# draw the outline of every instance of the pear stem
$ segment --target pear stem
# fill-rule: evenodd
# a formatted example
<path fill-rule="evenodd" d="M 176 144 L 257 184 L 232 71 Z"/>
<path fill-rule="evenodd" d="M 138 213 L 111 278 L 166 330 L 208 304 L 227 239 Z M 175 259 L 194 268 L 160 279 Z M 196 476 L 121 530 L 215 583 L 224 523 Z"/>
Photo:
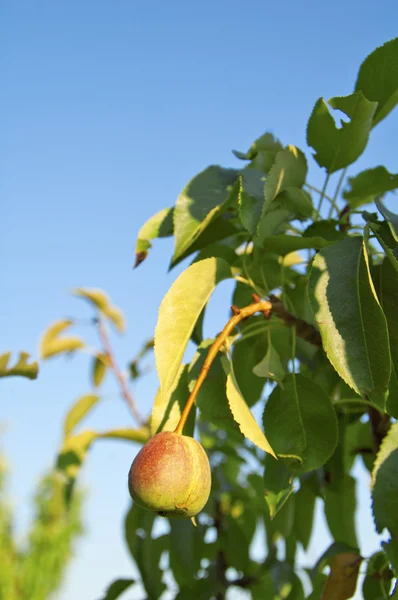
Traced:
<path fill-rule="evenodd" d="M 266 318 L 268 318 L 273 306 L 272 302 L 266 301 L 256 301 L 251 304 L 241 309 L 235 306 L 231 307 L 233 315 L 223 329 L 209 349 L 208 353 L 197 380 L 184 408 L 177 426 L 174 432 L 178 434 L 182 434 L 185 425 L 200 388 L 204 381 L 213 362 L 222 346 L 224 345 L 228 337 L 235 327 L 243 320 L 253 315 L 258 312 L 263 312 Z M 258 296 L 254 298 L 257 300 Z"/>

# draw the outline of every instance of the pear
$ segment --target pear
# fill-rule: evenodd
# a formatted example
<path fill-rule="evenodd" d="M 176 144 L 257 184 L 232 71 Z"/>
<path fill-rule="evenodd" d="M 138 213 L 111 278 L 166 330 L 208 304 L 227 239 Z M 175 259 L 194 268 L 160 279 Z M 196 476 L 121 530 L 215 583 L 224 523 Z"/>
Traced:
<path fill-rule="evenodd" d="M 155 512 L 160 516 L 190 518 L 199 513 L 205 505 L 209 497 L 211 485 L 211 474 L 209 460 L 202 446 L 194 439 L 179 433 L 164 431 L 153 436 L 143 447 L 134 459 L 130 469 L 128 479 L 129 491 L 132 498 L 142 508 Z"/>

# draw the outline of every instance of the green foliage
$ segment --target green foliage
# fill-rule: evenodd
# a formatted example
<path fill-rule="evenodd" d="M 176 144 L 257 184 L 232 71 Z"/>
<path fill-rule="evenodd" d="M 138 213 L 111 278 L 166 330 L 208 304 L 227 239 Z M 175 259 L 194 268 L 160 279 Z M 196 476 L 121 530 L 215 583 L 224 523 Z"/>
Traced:
<path fill-rule="evenodd" d="M 25 352 L 20 352 L 18 360 L 12 367 L 8 366 L 11 353 L 9 352 L 0 355 L 0 378 L 3 377 L 18 376 L 30 379 L 36 379 L 38 374 L 38 363 L 35 361 L 29 362 L 30 355 Z"/>

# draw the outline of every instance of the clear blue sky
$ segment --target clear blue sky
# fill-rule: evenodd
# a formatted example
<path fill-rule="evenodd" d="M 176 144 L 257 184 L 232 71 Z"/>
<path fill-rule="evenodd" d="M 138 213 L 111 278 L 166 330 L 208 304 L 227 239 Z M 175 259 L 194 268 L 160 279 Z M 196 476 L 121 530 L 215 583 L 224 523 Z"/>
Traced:
<path fill-rule="evenodd" d="M 146 263 L 132 272 L 134 239 L 141 224 L 161 208 L 172 205 L 185 182 L 208 164 L 236 165 L 230 149 L 245 150 L 264 130 L 271 130 L 283 141 L 305 149 L 305 124 L 317 98 L 351 93 L 360 61 L 377 46 L 397 35 L 398 11 L 397 0 L 316 2 L 206 0 L 191 2 L 74 0 L 33 2 L 18 0 L 0 6 L 1 141 L 0 148 L 1 254 L 2 258 L 0 330 L 2 351 L 23 349 L 35 354 L 40 334 L 50 322 L 64 315 L 89 316 L 89 310 L 82 302 L 67 295 L 76 285 L 104 288 L 127 315 L 128 334 L 114 343 L 122 365 L 153 332 L 159 302 L 179 270 L 167 275 L 171 241 L 158 241 Z M 2 443 L 12 466 L 12 498 L 18 514 L 18 531 L 24 531 L 30 515 L 28 507 L 35 482 L 53 459 L 60 440 L 62 418 L 71 402 L 90 388 L 88 376 L 89 360 L 85 355 L 72 360 L 58 359 L 43 365 L 37 382 L 9 379 L 1 381 L 1 422 L 7 425 Z M 78 548 L 61 600 L 96 600 L 113 577 L 130 575 L 130 564 L 122 538 L 122 516 L 127 508 L 126 473 L 136 450 L 132 445 L 102 442 L 92 450 L 82 477 L 89 494 L 85 514 L 88 533 Z M 352 175 L 364 167 L 383 164 L 396 173 L 397 112 L 376 128 L 365 156 L 351 168 Z M 87 424 L 102 429 L 129 424 L 129 415 L 109 379 L 104 389 L 109 394 Z M 149 376 L 134 389 L 142 412 L 149 412 L 156 386 L 156 376 Z M 218 327 L 226 294 L 221 289 L 205 327 L 210 336 Z M 322 173 L 313 168 L 313 183 L 322 183 Z M 361 518 L 369 520 L 366 493 Z M 319 535 L 314 557 L 326 544 Z"/>

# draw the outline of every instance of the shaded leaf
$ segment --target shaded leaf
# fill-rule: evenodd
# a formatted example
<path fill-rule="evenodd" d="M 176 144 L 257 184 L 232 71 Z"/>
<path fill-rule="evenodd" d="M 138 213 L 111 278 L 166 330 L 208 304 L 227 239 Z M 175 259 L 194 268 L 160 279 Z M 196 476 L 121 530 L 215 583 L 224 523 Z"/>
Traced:
<path fill-rule="evenodd" d="M 99 401 L 100 397 L 94 394 L 88 394 L 84 395 L 77 400 L 68 412 L 64 424 L 64 435 L 68 436 L 71 432 L 79 423 L 84 417 L 95 405 Z"/>
<path fill-rule="evenodd" d="M 272 379 L 280 383 L 283 379 L 285 375 L 285 370 L 280 359 L 279 355 L 274 348 L 270 342 L 268 348 L 266 354 L 260 363 L 259 363 L 253 367 L 253 373 L 259 377 L 264 377 Z"/>
<path fill-rule="evenodd" d="M 273 519 L 285 504 L 293 491 L 292 478 L 293 478 L 291 473 L 282 461 L 275 461 L 271 456 L 267 455 L 265 459 L 264 482 L 265 487 L 264 491 L 264 495 L 269 508 L 270 518 Z"/>
<path fill-rule="evenodd" d="M 393 537 L 398 535 L 398 421 L 391 426 L 389 431 L 383 440 L 374 464 L 374 468 L 372 474 L 372 489 L 373 511 L 377 530 L 380 534 L 386 526 Z"/>
<path fill-rule="evenodd" d="M 301 479 L 301 487 L 295 495 L 294 533 L 298 542 L 300 542 L 305 550 L 307 550 L 311 537 L 313 526 L 316 496 L 310 485 L 306 484 L 305 480 Z"/>
<path fill-rule="evenodd" d="M 281 234 L 277 235 L 266 236 L 262 241 L 262 246 L 265 251 L 275 252 L 277 254 L 284 256 L 294 251 L 310 248 L 318 250 L 330 245 L 330 242 L 318 236 L 312 237 L 307 237 L 285 234 Z"/>
<path fill-rule="evenodd" d="M 314 157 L 320 167 L 325 167 L 330 174 L 351 164 L 360 156 L 366 147 L 373 120 L 378 104 L 370 101 L 359 91 L 349 96 L 331 98 L 327 104 L 323 98 L 318 99 L 308 122 L 307 129 L 307 144 L 315 149 Z M 340 129 L 337 127 L 334 119 L 329 110 L 328 104 L 333 108 L 341 111 L 350 118 L 350 122 L 342 121 Z"/>
<path fill-rule="evenodd" d="M 105 596 L 103 596 L 102 600 L 115 600 L 120 597 L 121 594 L 128 589 L 131 585 L 135 583 L 135 581 L 131 579 L 117 579 L 108 587 L 105 593 Z"/>
<path fill-rule="evenodd" d="M 398 242 L 398 215 L 393 213 L 385 207 L 381 200 L 377 199 L 375 202 L 376 205 L 381 214 L 383 215 L 390 227 L 391 232 L 396 242 Z"/>
<path fill-rule="evenodd" d="M 312 309 L 321 333 L 323 345 L 330 361 L 343 380 L 359 394 L 369 399 L 379 406 L 384 408 L 384 398 L 391 372 L 388 334 L 386 320 L 377 298 L 370 275 L 367 254 L 362 238 L 353 236 L 320 251 L 314 259 L 309 280 L 309 296 Z"/>
<path fill-rule="evenodd" d="M 97 434 L 95 431 L 87 430 L 75 435 L 67 437 L 64 442 L 57 459 L 57 468 L 60 470 L 65 472 L 67 476 L 73 479 L 76 477 L 81 465 L 84 460 L 88 450 L 93 442 L 97 438 Z"/>
<path fill-rule="evenodd" d="M 135 249 L 135 261 L 134 268 L 136 267 L 144 261 L 148 254 L 148 250 L 152 247 L 151 240 L 158 238 L 171 236 L 173 233 L 173 208 L 166 208 L 168 209 L 163 209 L 148 219 L 138 232 Z"/>
<path fill-rule="evenodd" d="M 292 186 L 285 189 L 278 195 L 278 201 L 287 208 L 299 218 L 309 218 L 312 216 L 314 209 L 310 194 L 301 188 Z"/>
<path fill-rule="evenodd" d="M 346 474 L 339 480 L 328 485 L 325 490 L 325 514 L 329 529 L 335 541 L 344 543 L 352 547 L 358 546 L 355 527 L 356 499 L 356 483 L 355 479 Z"/>
<path fill-rule="evenodd" d="M 227 209 L 233 184 L 237 181 L 238 171 L 231 169 L 225 169 L 218 166 L 210 166 L 193 178 L 183 190 L 177 200 L 173 215 L 174 225 L 175 247 L 173 258 L 173 262 L 186 252 L 186 251 L 213 220 Z"/>
<path fill-rule="evenodd" d="M 337 443 L 337 421 L 334 407 L 322 388 L 303 375 L 288 374 L 284 381 L 284 388 L 277 386 L 270 395 L 264 409 L 263 418 L 264 431 L 276 453 L 278 457 L 287 459 L 287 463 L 303 472 L 313 470 L 323 465 L 333 453 Z"/>
<path fill-rule="evenodd" d="M 343 196 L 347 201 L 350 207 L 354 209 L 365 204 L 372 202 L 379 196 L 383 195 L 387 192 L 398 188 L 398 174 L 392 174 L 383 166 L 379 166 L 374 168 L 364 170 L 354 177 L 348 177 L 348 183 L 350 187 L 343 192 Z"/>
<path fill-rule="evenodd" d="M 239 204 L 239 216 L 244 227 L 251 233 L 255 235 L 257 231 L 257 227 L 261 214 L 264 201 L 264 186 L 266 179 L 265 174 L 255 169 L 245 169 L 239 179 L 240 184 L 238 200 Z"/>
<path fill-rule="evenodd" d="M 267 347 L 267 338 L 265 330 L 256 336 L 240 340 L 233 345 L 232 353 L 234 374 L 238 385 L 246 404 L 250 407 L 254 405 L 260 398 L 263 390 L 265 382 L 257 377 L 253 372 L 253 367 L 263 356 Z M 265 327 L 266 321 L 263 319 Z"/>
<path fill-rule="evenodd" d="M 93 385 L 96 387 L 100 386 L 106 374 L 107 369 L 108 365 L 108 359 L 106 354 L 102 353 L 98 353 L 93 360 L 91 377 Z"/>
<path fill-rule="evenodd" d="M 161 431 L 174 431 L 180 419 L 183 410 L 189 395 L 188 382 L 188 365 L 182 365 L 173 384 L 166 395 L 161 394 L 160 389 L 156 395 L 152 410 L 150 424 L 152 436 Z M 191 410 L 187 422 L 184 427 L 184 435 L 193 436 L 193 432 L 195 424 L 195 411 Z"/>
<path fill-rule="evenodd" d="M 348 600 L 354 595 L 356 588 L 360 565 L 362 561 L 362 557 L 357 554 L 348 552 L 346 553 L 338 554 L 333 557 L 330 562 L 330 572 L 321 596 L 321 600 Z"/>
<path fill-rule="evenodd" d="M 122 312 L 117 308 L 110 304 L 110 299 L 106 293 L 100 289 L 90 288 L 76 288 L 72 293 L 76 296 L 80 297 L 88 301 L 92 306 L 96 308 L 113 323 L 119 332 L 123 332 L 125 328 L 124 318 Z"/>
<path fill-rule="evenodd" d="M 184 519 L 169 519 L 170 528 L 169 539 L 170 567 L 177 582 L 181 586 L 185 585 L 189 588 L 195 586 L 195 575 L 199 568 L 203 552 L 204 541 L 202 532 L 198 528 L 193 526 L 190 520 Z"/>
<path fill-rule="evenodd" d="M 166 395 L 172 385 L 180 367 L 185 350 L 195 325 L 200 314 L 206 304 L 211 294 L 219 282 L 230 276 L 230 266 L 221 259 L 214 259 L 210 258 L 193 264 L 180 275 L 165 295 L 160 306 L 158 319 L 155 332 L 155 355 L 157 370 L 160 382 L 162 395 Z"/>
<path fill-rule="evenodd" d="M 387 555 L 390 563 L 394 572 L 395 577 L 398 577 L 398 539 L 394 539 L 387 542 L 382 543 L 383 548 Z"/>
<path fill-rule="evenodd" d="M 383 45 L 377 48 L 365 59 L 360 68 L 355 86 L 355 90 L 361 90 L 368 100 L 379 102 L 373 120 L 373 126 L 385 118 L 398 102 L 398 38 L 394 38 Z"/>
<path fill-rule="evenodd" d="M 369 558 L 367 566 L 366 575 L 362 585 L 363 600 L 374 600 L 378 598 L 385 598 L 385 593 L 391 586 L 391 582 L 393 574 L 389 567 L 388 558 L 384 552 L 377 552 Z"/>
<path fill-rule="evenodd" d="M 379 222 L 376 214 L 365 211 L 361 214 L 372 231 L 376 236 L 386 255 L 390 261 L 394 269 L 398 272 L 398 244 L 392 234 L 391 229 L 387 221 Z"/>
<path fill-rule="evenodd" d="M 234 419 L 238 424 L 241 432 L 244 436 L 265 452 L 269 453 L 276 458 L 276 455 L 252 414 L 241 393 L 235 378 L 232 365 L 225 357 L 222 357 L 221 362 L 227 377 L 227 381 L 226 386 L 228 402 Z"/>
<path fill-rule="evenodd" d="M 279 140 L 270 132 L 266 132 L 261 136 L 254 141 L 247 153 L 240 152 L 235 150 L 233 152 L 238 159 L 245 160 L 251 160 L 256 157 L 259 152 L 267 151 L 275 153 L 282 149 L 283 147 Z"/>
<path fill-rule="evenodd" d="M 20 352 L 17 362 L 13 366 L 9 367 L 8 365 L 11 354 L 12 353 L 8 352 L 0 355 L 0 377 L 19 376 L 27 378 L 32 380 L 37 378 L 38 372 L 38 363 L 34 361 L 30 363 L 29 362 L 30 355 L 25 352 Z"/>
<path fill-rule="evenodd" d="M 333 242 L 344 238 L 345 234 L 337 229 L 338 222 L 334 220 L 328 219 L 330 220 L 321 220 L 314 222 L 307 227 L 303 233 L 303 237 L 315 238 L 319 237 L 326 241 Z"/>
<path fill-rule="evenodd" d="M 40 344 L 40 354 L 42 359 L 47 359 L 62 353 L 70 353 L 80 348 L 84 348 L 84 344 L 80 338 L 76 336 L 61 336 L 59 335 L 73 324 L 73 320 L 65 319 L 54 322 L 47 330 L 46 330 L 41 339 Z"/>

